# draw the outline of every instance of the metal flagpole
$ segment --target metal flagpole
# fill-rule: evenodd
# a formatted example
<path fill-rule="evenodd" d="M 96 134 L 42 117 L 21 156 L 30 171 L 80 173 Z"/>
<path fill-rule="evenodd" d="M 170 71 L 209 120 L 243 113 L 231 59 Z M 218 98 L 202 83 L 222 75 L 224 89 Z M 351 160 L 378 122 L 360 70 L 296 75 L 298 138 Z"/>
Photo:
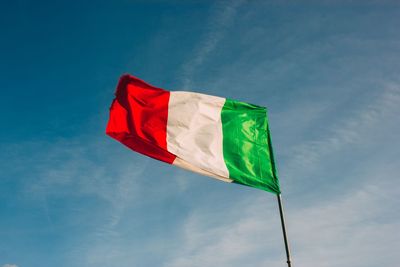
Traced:
<path fill-rule="evenodd" d="M 286 231 L 286 229 L 284 215 L 281 196 L 280 192 L 277 196 L 279 208 L 281 223 L 283 235 L 285 247 L 287 260 L 288 267 L 291 267 L 291 262 L 289 246 Z"/>

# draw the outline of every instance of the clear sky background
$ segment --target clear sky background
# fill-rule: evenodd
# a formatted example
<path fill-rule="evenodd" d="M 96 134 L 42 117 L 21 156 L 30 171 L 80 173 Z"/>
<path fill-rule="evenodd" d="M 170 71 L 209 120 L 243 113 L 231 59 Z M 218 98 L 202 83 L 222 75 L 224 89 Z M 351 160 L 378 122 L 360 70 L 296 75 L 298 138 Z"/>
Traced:
<path fill-rule="evenodd" d="M 294 267 L 361 267 L 394 266 L 398 263 L 400 240 L 400 6 L 398 1 L 310 1 L 294 4 L 288 1 L 124 1 L 1 1 L 0 13 L 0 267 L 136 267 L 229 267 L 286 266 L 276 199 L 273 194 L 243 186 L 229 184 L 190 173 L 134 153 L 105 135 L 108 112 L 119 75 L 130 72 L 156 86 L 172 90 L 186 90 L 227 97 L 268 107 L 273 142 L 283 194 Z"/>

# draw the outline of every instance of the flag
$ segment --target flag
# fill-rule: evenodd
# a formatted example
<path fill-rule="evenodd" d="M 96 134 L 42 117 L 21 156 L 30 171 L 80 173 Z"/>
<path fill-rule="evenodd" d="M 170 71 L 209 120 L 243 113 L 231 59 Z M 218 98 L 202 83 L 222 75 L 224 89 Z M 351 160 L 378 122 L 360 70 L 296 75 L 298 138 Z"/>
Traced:
<path fill-rule="evenodd" d="M 164 162 L 227 182 L 233 182 L 275 193 L 280 193 L 279 183 L 275 167 L 267 118 L 266 108 L 230 99 L 198 93 L 182 91 L 168 91 L 151 85 L 142 80 L 130 75 L 123 75 L 120 79 L 116 90 L 115 97 L 110 108 L 110 116 L 106 130 L 106 134 L 117 140 L 134 151 Z"/>

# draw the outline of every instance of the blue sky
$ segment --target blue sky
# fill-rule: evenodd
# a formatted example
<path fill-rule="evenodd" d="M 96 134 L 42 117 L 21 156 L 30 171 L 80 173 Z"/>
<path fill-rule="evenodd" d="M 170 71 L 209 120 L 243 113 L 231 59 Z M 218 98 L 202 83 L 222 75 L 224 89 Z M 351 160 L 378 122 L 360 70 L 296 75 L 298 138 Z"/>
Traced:
<path fill-rule="evenodd" d="M 285 256 L 275 195 L 260 190 L 224 183 L 184 171 L 133 153 L 104 134 L 110 105 L 118 78 L 122 73 L 131 73 L 157 86 L 173 90 L 181 89 L 232 98 L 268 107 L 273 141 L 286 211 L 287 224 L 294 266 L 321 267 L 365 267 L 390 266 L 398 262 L 400 215 L 400 142 L 398 137 L 400 132 L 400 5 L 394 1 L 310 1 L 294 4 L 288 1 L 124 1 L 93 2 L 85 1 L 8 1 L 0 4 L 0 94 L 1 131 L 0 136 L 0 267 L 53 266 L 116 266 L 209 267 L 285 266 Z"/>

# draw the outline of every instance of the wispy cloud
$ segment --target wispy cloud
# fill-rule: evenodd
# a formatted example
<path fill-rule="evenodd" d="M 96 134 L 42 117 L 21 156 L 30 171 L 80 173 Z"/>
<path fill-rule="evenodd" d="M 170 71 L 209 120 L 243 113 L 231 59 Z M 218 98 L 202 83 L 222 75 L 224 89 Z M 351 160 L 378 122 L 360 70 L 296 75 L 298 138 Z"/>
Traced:
<path fill-rule="evenodd" d="M 222 215 L 219 211 L 209 211 L 199 210 L 195 211 L 187 218 L 182 233 L 182 245 L 176 249 L 176 253 L 172 258 L 165 266 L 171 267 L 192 266 L 213 266 L 214 264 L 220 266 L 243 266 L 243 259 L 247 259 L 246 265 L 256 265 L 259 260 L 258 256 L 260 251 L 264 251 L 266 243 L 277 241 L 275 236 L 267 236 L 269 231 L 273 233 L 272 226 L 278 226 L 270 222 L 276 218 L 261 216 L 255 214 L 266 207 L 262 205 L 253 205 L 250 209 L 243 204 L 251 205 L 252 201 L 259 203 L 267 203 L 263 197 L 262 199 L 251 199 L 243 200 L 242 204 L 232 206 L 231 209 L 222 211 Z"/>
<path fill-rule="evenodd" d="M 326 128 L 322 130 L 320 135 L 316 138 L 298 145 L 288 150 L 288 154 L 285 175 L 289 177 L 297 176 L 301 173 L 313 171 L 315 167 L 320 165 L 321 161 L 346 149 L 353 147 L 364 146 L 364 149 L 374 146 L 376 140 L 384 141 L 382 135 L 383 134 L 387 135 L 389 133 L 383 133 L 378 129 L 390 129 L 398 126 L 394 123 L 396 115 L 400 112 L 400 88 L 398 84 L 394 83 L 388 83 L 370 98 L 369 102 L 359 107 L 349 109 L 347 114 L 343 116 L 341 120 L 335 121 Z"/>
<path fill-rule="evenodd" d="M 40 142 L 28 144 L 23 143 L 13 148 L 16 151 L 31 151 L 32 162 L 35 166 L 31 172 L 34 176 L 34 181 L 25 185 L 25 191 L 33 196 L 43 194 L 80 194 L 93 195 L 113 205 L 119 205 L 125 201 L 128 196 L 134 196 L 132 189 L 129 185 L 141 172 L 145 166 L 140 166 L 123 157 L 116 157 L 114 155 L 103 162 L 98 162 L 96 157 L 101 154 L 110 149 L 109 143 L 104 143 L 102 138 L 100 139 L 96 137 L 89 140 L 85 137 L 80 136 L 72 140 L 61 140 L 54 143 Z M 127 164 L 117 164 L 124 161 Z"/>
<path fill-rule="evenodd" d="M 57 232 L 61 229 L 89 227 L 91 228 L 80 233 L 73 238 L 76 243 L 69 251 L 71 259 L 76 258 L 83 264 L 85 258 L 89 263 L 101 258 L 110 257 L 111 249 L 106 253 L 93 255 L 94 251 L 98 251 L 98 245 L 104 242 L 113 244 L 121 239 L 119 224 L 127 208 L 135 205 L 134 200 L 140 195 L 139 190 L 141 182 L 137 181 L 146 167 L 145 160 L 139 165 L 132 160 L 133 153 L 117 145 L 111 140 L 105 141 L 107 137 L 94 137 L 78 136 L 72 139 L 55 141 L 51 143 L 45 141 L 29 142 L 8 145 L 4 147 L 6 151 L 12 152 L 13 156 L 9 156 L 7 163 L 19 167 L 21 175 L 25 177 L 25 181 L 21 181 L 21 191 L 24 199 L 34 205 L 37 211 L 43 213 L 48 222 L 43 223 L 47 231 Z M 56 201 L 71 201 L 69 209 L 60 214 L 57 208 L 50 204 Z M 95 206 L 88 204 L 84 199 L 98 202 Z M 63 222 L 59 220 L 60 216 L 64 218 Z M 95 222 L 92 218 L 98 218 Z"/>
<path fill-rule="evenodd" d="M 295 211 L 291 219 L 294 244 L 297 249 L 295 254 L 301 266 L 376 266 L 380 264 L 390 264 L 396 257 L 391 248 L 400 245 L 399 235 L 393 234 L 395 229 L 399 227 L 399 201 L 392 198 L 399 194 L 399 188 L 390 187 L 396 182 L 393 175 L 395 166 L 385 166 L 384 173 L 380 168 L 368 167 L 369 177 L 365 183 L 345 194 L 340 194 L 334 198 L 320 203 L 314 203 L 309 207 L 299 211 Z M 384 175 L 389 180 L 385 181 L 379 179 L 379 175 Z M 311 250 L 314 256 L 310 257 Z"/>
<path fill-rule="evenodd" d="M 243 0 L 236 0 L 234 1 L 230 1 L 220 2 L 214 5 L 213 10 L 214 11 L 210 19 L 206 23 L 209 29 L 203 38 L 199 41 L 199 45 L 195 49 L 191 57 L 187 62 L 183 64 L 182 71 L 182 89 L 190 89 L 193 87 L 192 80 L 194 73 L 198 67 L 200 67 L 215 49 L 218 45 L 224 36 L 225 32 L 229 27 L 232 23 L 234 19 L 238 9 L 245 1 Z"/>
<path fill-rule="evenodd" d="M 395 180 L 381 181 L 377 182 L 375 175 L 380 169 L 372 167 L 368 170 L 370 174 L 366 182 L 357 189 L 345 195 L 338 195 L 329 201 L 319 201 L 306 205 L 287 210 L 289 238 L 294 248 L 293 253 L 293 260 L 297 266 L 325 267 L 376 266 L 380 264 L 391 264 L 397 257 L 391 248 L 400 246 L 400 240 L 396 230 L 400 225 L 398 216 L 400 203 L 396 197 L 400 192 L 397 187 L 389 187 Z M 231 209 L 220 215 L 199 210 L 189 216 L 182 231 L 182 243 L 166 266 L 171 267 L 194 266 L 261 266 L 282 266 L 285 260 L 283 243 L 280 228 L 277 207 L 264 198 L 250 198 L 242 204 L 233 205 Z M 385 169 L 387 177 L 393 177 L 391 172 L 395 171 L 393 167 Z M 382 219 L 384 215 L 389 213 L 393 216 Z"/>

